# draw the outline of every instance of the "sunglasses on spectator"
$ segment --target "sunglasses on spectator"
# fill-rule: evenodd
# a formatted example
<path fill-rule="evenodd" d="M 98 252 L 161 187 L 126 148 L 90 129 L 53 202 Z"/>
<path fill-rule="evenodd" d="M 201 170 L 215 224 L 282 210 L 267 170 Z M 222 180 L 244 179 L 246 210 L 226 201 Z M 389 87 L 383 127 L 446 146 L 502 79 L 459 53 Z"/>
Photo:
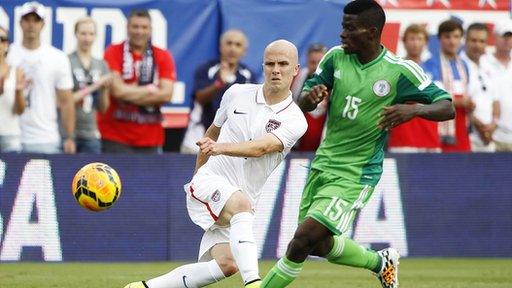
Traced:
<path fill-rule="evenodd" d="M 9 40 L 10 39 L 6 36 L 0 36 L 0 42 L 8 42 Z"/>

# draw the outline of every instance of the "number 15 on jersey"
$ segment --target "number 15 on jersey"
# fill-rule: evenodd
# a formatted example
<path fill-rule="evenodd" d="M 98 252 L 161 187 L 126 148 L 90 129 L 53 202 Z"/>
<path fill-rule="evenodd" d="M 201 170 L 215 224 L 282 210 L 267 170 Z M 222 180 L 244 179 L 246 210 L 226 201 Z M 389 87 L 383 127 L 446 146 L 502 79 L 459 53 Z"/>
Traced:
<path fill-rule="evenodd" d="M 361 99 L 353 96 L 348 95 L 345 99 L 346 99 L 346 104 L 344 109 L 342 115 L 343 118 L 347 118 L 351 120 L 353 120 L 357 117 L 358 111 L 358 106 L 362 101 Z"/>

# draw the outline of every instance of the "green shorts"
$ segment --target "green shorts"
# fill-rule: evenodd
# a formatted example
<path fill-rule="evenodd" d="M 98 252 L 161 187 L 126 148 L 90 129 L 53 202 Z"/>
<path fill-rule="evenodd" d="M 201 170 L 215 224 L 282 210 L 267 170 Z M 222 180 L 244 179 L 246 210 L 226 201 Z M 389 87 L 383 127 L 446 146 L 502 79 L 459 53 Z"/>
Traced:
<path fill-rule="evenodd" d="M 317 170 L 312 169 L 309 174 L 303 193 L 300 206 L 299 217 L 299 223 L 302 223 L 307 217 L 311 217 L 325 226 L 336 235 L 340 235 L 346 232 L 351 226 L 357 212 L 366 205 L 374 190 L 373 186 L 362 184 L 345 179 L 332 174 Z"/>

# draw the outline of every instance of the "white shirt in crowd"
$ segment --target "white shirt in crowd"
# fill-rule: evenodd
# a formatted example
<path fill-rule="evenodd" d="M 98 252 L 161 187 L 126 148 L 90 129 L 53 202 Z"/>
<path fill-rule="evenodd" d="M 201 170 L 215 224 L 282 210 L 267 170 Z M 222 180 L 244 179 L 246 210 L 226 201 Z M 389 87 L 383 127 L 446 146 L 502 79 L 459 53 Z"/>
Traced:
<path fill-rule="evenodd" d="M 57 100 L 56 89 L 65 90 L 73 88 L 73 83 L 69 59 L 65 53 L 47 44 L 43 44 L 37 49 L 33 50 L 29 50 L 19 44 L 12 44 L 9 50 L 7 61 L 11 65 L 19 67 L 23 70 L 29 83 L 28 87 L 25 91 L 25 97 L 27 97 L 27 106 L 24 112 L 21 116 L 21 137 L 22 143 L 28 144 L 49 143 L 60 143 L 61 140 L 58 127 L 57 106 Z"/>
<path fill-rule="evenodd" d="M 512 67 L 512 60 L 506 67 L 498 61 L 493 54 L 487 54 L 482 56 L 489 65 L 492 70 L 493 76 L 496 80 L 497 91 L 500 103 L 500 117 L 497 128 L 493 135 L 493 140 L 506 143 L 512 143 Z"/>
<path fill-rule="evenodd" d="M 490 124 L 493 120 L 493 101 L 499 101 L 499 95 L 497 89 L 497 84 L 493 76 L 493 69 L 485 57 L 481 57 L 478 65 L 469 58 L 463 51 L 460 55 L 468 65 L 469 71 L 468 96 L 472 99 L 475 104 L 475 110 L 473 111 L 473 115 L 484 124 Z M 486 146 L 481 139 L 476 130 L 473 130 L 470 136 L 472 142 L 472 146 L 482 148 Z M 488 147 L 492 150 L 494 148 Z"/>
<path fill-rule="evenodd" d="M 251 158 L 233 157 L 222 155 L 212 157 L 199 169 L 198 174 L 203 173 L 219 175 L 228 180 L 233 186 L 240 187 L 249 197 L 254 206 L 260 194 L 260 190 L 272 172 L 286 156 L 295 143 L 305 132 L 307 128 L 307 123 L 301 110 L 293 101 L 291 93 L 285 100 L 273 105 L 267 105 L 263 93 L 262 84 L 235 84 L 226 91 L 215 117 L 213 124 L 222 128 L 217 143 L 238 143 L 259 138 L 268 133 L 272 133 L 282 142 L 284 147 L 283 151 L 271 153 L 257 158 Z"/>
<path fill-rule="evenodd" d="M 4 82 L 4 91 L 2 95 L 0 95 L 0 136 L 19 136 L 21 132 L 20 131 L 19 117 L 13 110 L 15 99 L 16 73 L 16 67 L 10 66 L 10 71 L 7 77 Z"/>

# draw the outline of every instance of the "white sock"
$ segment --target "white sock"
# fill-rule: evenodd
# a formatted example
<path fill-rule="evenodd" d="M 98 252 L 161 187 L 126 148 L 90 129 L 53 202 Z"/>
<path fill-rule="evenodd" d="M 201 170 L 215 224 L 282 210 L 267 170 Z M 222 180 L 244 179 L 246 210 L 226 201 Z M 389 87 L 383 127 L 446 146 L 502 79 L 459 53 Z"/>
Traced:
<path fill-rule="evenodd" d="M 230 222 L 231 225 L 230 230 L 230 247 L 236 263 L 243 279 L 245 283 L 260 279 L 259 275 L 257 247 L 255 241 L 253 233 L 253 225 L 254 215 L 248 212 L 242 212 L 233 216 Z"/>
<path fill-rule="evenodd" d="M 202 262 L 181 266 L 161 276 L 145 281 L 149 288 L 184 288 L 182 287 L 194 288 L 203 287 L 221 280 L 225 278 L 224 274 L 215 260 L 212 260 L 208 262 Z"/>

